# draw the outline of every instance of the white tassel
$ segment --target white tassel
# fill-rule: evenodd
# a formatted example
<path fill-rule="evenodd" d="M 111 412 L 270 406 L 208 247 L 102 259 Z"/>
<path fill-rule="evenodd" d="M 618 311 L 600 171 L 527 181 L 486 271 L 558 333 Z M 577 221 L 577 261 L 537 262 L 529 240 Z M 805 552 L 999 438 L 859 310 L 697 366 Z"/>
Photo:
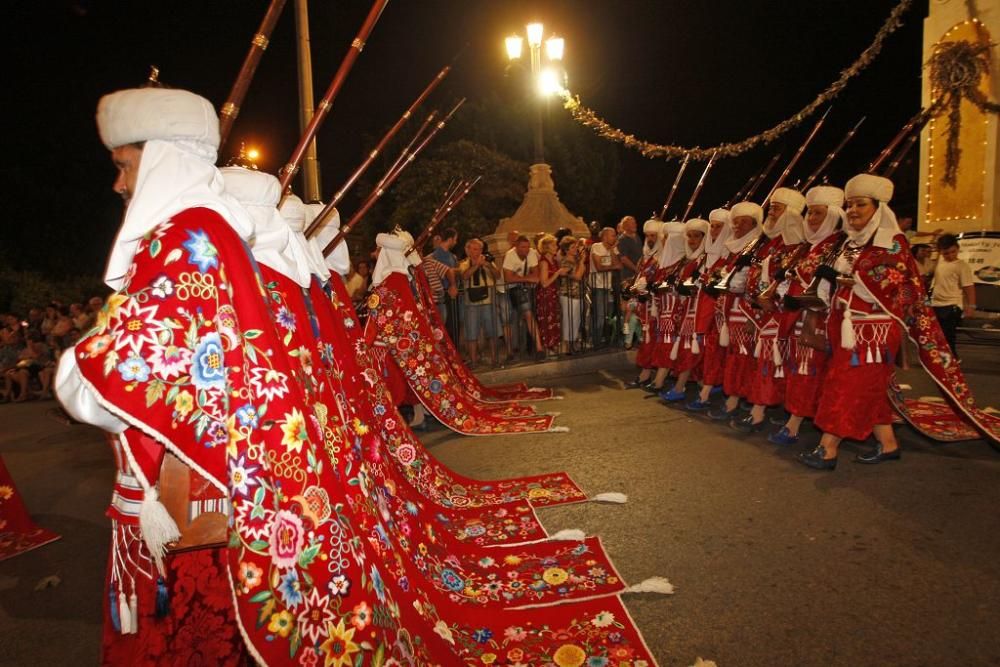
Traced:
<path fill-rule="evenodd" d="M 760 358 L 762 350 L 762 338 L 758 337 L 754 350 L 753 354 L 754 358 Z"/>
<path fill-rule="evenodd" d="M 876 346 L 875 355 L 875 359 L 876 363 L 881 364 L 883 360 L 882 358 L 881 351 L 881 346 Z"/>
<path fill-rule="evenodd" d="M 870 344 L 868 347 L 867 345 L 866 362 L 867 364 L 871 364 L 875 362 L 874 361 L 872 351 L 872 347 Z"/>
<path fill-rule="evenodd" d="M 561 395 L 554 395 L 550 397 L 550 400 L 564 400 L 565 397 Z"/>
<path fill-rule="evenodd" d="M 637 584 L 628 587 L 621 592 L 625 593 L 656 593 L 669 595 L 674 593 L 674 587 L 666 578 L 657 576 L 649 578 Z"/>
<path fill-rule="evenodd" d="M 672 347 L 670 355 L 670 360 L 676 360 L 678 356 L 680 344 L 680 337 L 677 337 Z"/>
<path fill-rule="evenodd" d="M 562 433 L 569 432 L 570 428 L 563 426 L 558 426 L 552 427 L 547 432 L 556 433 Z"/>
<path fill-rule="evenodd" d="M 720 330 L 719 341 L 719 345 L 724 348 L 728 347 L 730 343 L 730 335 L 729 331 L 728 322 L 724 322 Z"/>
<path fill-rule="evenodd" d="M 775 367 L 781 367 L 783 362 L 777 338 L 776 337 L 772 344 L 772 357 L 773 363 Z"/>
<path fill-rule="evenodd" d="M 841 345 L 843 349 L 851 350 L 855 348 L 856 342 L 852 314 L 849 306 L 845 311 L 841 326 Z"/>
<path fill-rule="evenodd" d="M 130 633 L 133 634 L 137 634 L 138 630 L 138 621 L 137 598 L 136 594 L 133 592 L 129 599 Z"/>
<path fill-rule="evenodd" d="M 132 634 L 131 621 L 131 613 L 125 593 L 121 592 L 118 597 L 119 621 L 120 619 L 121 634 L 125 635 Z"/>
<path fill-rule="evenodd" d="M 618 492 L 604 492 L 593 496 L 588 500 L 595 502 L 600 502 L 618 504 L 623 504 L 628 501 L 628 497 L 626 494 Z"/>
<path fill-rule="evenodd" d="M 581 541 L 585 539 L 586 535 L 584 531 L 579 529 L 563 529 L 552 535 L 549 539 L 554 540 Z"/>
<path fill-rule="evenodd" d="M 691 345 L 691 352 L 693 355 L 697 355 L 701 352 L 697 334 L 694 334 L 692 338 Z"/>
<path fill-rule="evenodd" d="M 159 502 L 156 487 L 151 487 L 145 491 L 144 497 L 140 507 L 139 518 L 140 529 L 142 533 L 143 539 L 160 574 L 166 576 L 163 558 L 165 553 L 166 545 L 179 539 L 180 533 L 176 524 L 170 516 L 165 507 Z"/>

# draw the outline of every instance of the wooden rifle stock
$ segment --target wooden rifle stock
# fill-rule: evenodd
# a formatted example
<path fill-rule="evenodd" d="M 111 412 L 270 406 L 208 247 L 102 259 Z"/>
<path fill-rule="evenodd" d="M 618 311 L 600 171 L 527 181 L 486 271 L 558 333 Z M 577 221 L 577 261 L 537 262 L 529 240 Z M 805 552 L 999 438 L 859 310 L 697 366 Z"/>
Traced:
<path fill-rule="evenodd" d="M 807 148 L 811 143 L 824 123 L 832 107 L 827 109 L 823 116 L 819 119 L 806 139 L 796 152 L 765 199 L 762 206 L 766 206 L 775 190 L 782 186 L 789 175 Z"/>
<path fill-rule="evenodd" d="M 251 82 L 264 52 L 268 46 L 271 35 L 287 0 L 271 0 L 269 7 L 257 31 L 251 41 L 251 45 L 232 88 L 220 112 L 220 141 L 219 145 L 220 153 L 225 145 L 234 123 L 239 113 Z"/>
<path fill-rule="evenodd" d="M 450 119 L 465 102 L 465 98 L 462 98 L 419 144 L 413 151 L 408 154 L 396 170 L 384 180 L 381 185 L 372 191 L 355 214 L 351 218 L 346 225 L 342 226 L 338 233 L 323 250 L 324 256 L 328 255 L 344 238 L 384 193 L 387 188 L 392 184 L 405 169 L 447 123 Z"/>
<path fill-rule="evenodd" d="M 714 164 L 717 154 L 715 150 L 706 165 L 704 170 L 688 203 L 685 212 L 681 218 L 681 222 L 686 221 L 703 187 L 708 174 Z"/>
<path fill-rule="evenodd" d="M 863 116 L 851 129 L 835 148 L 829 153 L 823 161 L 801 186 L 801 192 L 805 192 L 827 168 L 833 160 L 853 137 L 861 125 L 867 118 Z"/>
<path fill-rule="evenodd" d="M 374 148 L 332 197 L 330 201 L 304 232 L 308 239 L 317 232 L 326 218 L 343 198 L 346 193 L 381 153 L 402 127 L 451 70 L 452 65 L 448 64 L 439 72 L 377 144 Z"/>
<path fill-rule="evenodd" d="M 325 94 L 287 164 L 280 171 L 282 194 L 286 191 L 299 169 L 303 157 L 309 144 L 315 137 L 319 128 L 329 113 L 333 102 L 341 88 L 388 1 L 389 0 L 375 0 L 363 24 L 333 78 Z"/>
<path fill-rule="evenodd" d="M 690 154 L 686 154 L 674 181 L 665 203 L 662 208 L 658 217 L 659 220 L 664 220 L 670 205 L 679 185 L 681 179 L 685 171 L 690 160 Z"/>

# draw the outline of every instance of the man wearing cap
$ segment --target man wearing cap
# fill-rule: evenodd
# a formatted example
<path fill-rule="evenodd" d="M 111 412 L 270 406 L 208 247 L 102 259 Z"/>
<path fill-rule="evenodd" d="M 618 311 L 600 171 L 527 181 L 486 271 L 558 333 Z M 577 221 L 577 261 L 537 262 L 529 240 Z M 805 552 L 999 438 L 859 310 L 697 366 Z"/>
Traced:
<path fill-rule="evenodd" d="M 780 336 L 775 294 L 777 285 L 784 281 L 786 271 L 792 267 L 804 253 L 801 213 L 805 205 L 805 197 L 798 191 L 788 188 L 777 188 L 771 196 L 767 219 L 763 226 L 763 232 L 768 241 L 755 253 L 753 262 L 747 273 L 746 297 L 740 305 L 756 332 L 755 359 L 746 396 L 753 406 L 749 415 L 734 421 L 731 425 L 744 432 L 754 432 L 764 429 L 765 408 L 783 403 L 786 375 L 784 362 L 787 357 L 787 336 Z"/>
<path fill-rule="evenodd" d="M 720 323 L 719 346 L 726 349 L 722 387 L 727 397 L 724 406 L 709 413 L 709 417 L 718 421 L 731 421 L 737 414 L 740 398 L 746 395 L 750 378 L 754 365 L 754 331 L 741 307 L 747 282 L 747 271 L 753 260 L 753 254 L 761 245 L 763 209 L 753 202 L 742 202 L 732 206 L 731 215 L 732 236 L 725 244 L 729 257 L 719 280 L 710 288 L 721 293 L 716 298 L 716 310 L 719 314 Z"/>
<path fill-rule="evenodd" d="M 834 254 L 843 243 L 845 237 L 842 230 L 847 217 L 843 209 L 844 191 L 836 187 L 823 185 L 812 188 L 806 193 L 807 214 L 803 231 L 810 250 L 786 275 L 786 282 L 778 288 L 779 294 L 784 292 L 783 311 L 780 316 L 781 337 L 788 337 L 789 344 L 787 380 L 784 405 L 791 416 L 782 428 L 769 436 L 768 441 L 780 445 L 790 445 L 798 441 L 799 429 L 803 420 L 814 417 L 824 381 L 828 353 L 826 349 L 817 349 L 816 341 L 810 342 L 809 337 L 826 331 L 826 310 L 806 309 L 796 299 L 813 286 L 816 270 L 821 264 L 831 261 Z M 825 281 L 822 293 L 829 297 L 831 284 Z M 810 329 L 804 337 L 803 330 L 808 315 Z"/>

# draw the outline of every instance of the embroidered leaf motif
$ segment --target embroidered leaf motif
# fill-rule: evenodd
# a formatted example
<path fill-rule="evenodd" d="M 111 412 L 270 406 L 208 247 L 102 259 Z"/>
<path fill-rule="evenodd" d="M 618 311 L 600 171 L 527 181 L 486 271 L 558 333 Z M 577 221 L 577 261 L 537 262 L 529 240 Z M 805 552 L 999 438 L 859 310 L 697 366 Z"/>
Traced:
<path fill-rule="evenodd" d="M 267 541 L 258 539 L 254 541 L 249 545 L 249 549 L 256 552 L 265 552 L 268 548 L 269 545 Z M 267 594 L 270 595 L 270 593 Z"/>
<path fill-rule="evenodd" d="M 308 568 L 318 554 L 321 545 L 317 543 L 308 547 L 301 552 L 298 558 L 298 565 L 302 568 Z"/>
<path fill-rule="evenodd" d="M 146 390 L 146 407 L 150 407 L 162 397 L 166 388 L 162 381 L 154 379 L 149 385 Z"/>
<path fill-rule="evenodd" d="M 272 598 L 272 594 L 270 590 L 265 590 L 256 594 L 250 598 L 250 603 L 258 603 Z"/>
<path fill-rule="evenodd" d="M 168 265 L 181 258 L 182 254 L 182 250 L 179 248 L 175 248 L 169 252 L 164 261 L 164 266 Z"/>
<path fill-rule="evenodd" d="M 162 242 L 158 239 L 154 239 L 151 243 L 149 247 L 149 253 L 152 258 L 155 258 L 160 252 L 162 248 Z"/>
<path fill-rule="evenodd" d="M 245 339 L 250 340 L 258 338 L 264 332 L 260 329 L 251 329 L 246 331 L 243 335 Z"/>
<path fill-rule="evenodd" d="M 276 605 L 276 601 L 272 598 L 265 603 L 261 608 L 258 614 L 257 623 L 257 629 L 261 628 L 266 623 L 270 620 L 270 617 Z"/>
<path fill-rule="evenodd" d="M 301 639 L 299 626 L 296 626 L 293 630 L 290 639 L 289 653 L 290 657 L 294 657 L 299 647 Z"/>
<path fill-rule="evenodd" d="M 104 375 L 107 376 L 116 368 L 119 357 L 117 351 L 111 350 L 106 355 L 103 368 Z"/>

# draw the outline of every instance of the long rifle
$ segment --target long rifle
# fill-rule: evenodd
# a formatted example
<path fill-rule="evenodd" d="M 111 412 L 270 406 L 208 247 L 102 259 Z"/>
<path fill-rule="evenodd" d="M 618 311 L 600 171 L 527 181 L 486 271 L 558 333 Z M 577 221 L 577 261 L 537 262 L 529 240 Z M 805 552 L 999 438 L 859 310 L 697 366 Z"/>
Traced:
<path fill-rule="evenodd" d="M 817 178 L 821 175 L 849 141 L 853 138 L 861 124 L 867 119 L 863 116 L 832 151 L 827 156 L 802 185 L 800 191 L 805 192 Z"/>
<path fill-rule="evenodd" d="M 337 235 L 323 249 L 324 256 L 328 255 L 335 248 L 385 192 L 405 169 L 447 123 L 450 119 L 465 102 L 465 98 L 462 98 L 422 141 L 419 145 L 408 154 L 398 168 L 378 187 L 373 190 L 347 223 L 341 227 Z"/>
<path fill-rule="evenodd" d="M 280 171 L 282 192 L 283 196 L 296 174 L 309 144 L 314 139 L 319 128 L 327 116 L 335 99 L 382 12 L 389 0 L 375 0 L 363 24 L 333 78 L 323 98 L 318 105 L 311 120 L 288 162 Z"/>
<path fill-rule="evenodd" d="M 742 200 L 744 193 L 748 190 L 758 177 L 758 174 L 752 174 L 744 184 L 723 206 L 724 209 L 729 209 L 734 204 Z"/>
<path fill-rule="evenodd" d="M 257 67 L 268 45 L 272 33 L 284 7 L 286 0 L 271 0 L 269 7 L 258 29 L 251 40 L 251 45 L 229 95 L 221 108 L 220 115 L 220 152 L 225 145 L 233 125 L 238 115 Z"/>
<path fill-rule="evenodd" d="M 717 154 L 715 150 L 707 163 L 703 172 L 690 198 L 685 211 L 681 218 L 681 222 L 686 221 L 703 187 L 708 174 L 710 171 L 715 161 Z"/>
<path fill-rule="evenodd" d="M 375 147 L 338 190 L 320 213 L 306 229 L 305 234 L 307 238 L 313 235 L 320 227 L 322 222 L 343 198 L 346 193 L 375 160 L 417 109 L 448 74 L 452 68 L 452 64 L 448 64 L 437 74 L 396 122 L 381 139 Z"/>
<path fill-rule="evenodd" d="M 919 112 L 912 117 L 874 160 L 868 166 L 867 173 L 875 173 L 876 171 L 910 132 L 919 123 L 921 129 L 930 117 L 927 109 L 922 108 Z"/>
<path fill-rule="evenodd" d="M 448 214 L 458 205 L 479 181 L 483 176 L 478 176 L 469 182 L 461 181 L 446 199 L 443 205 L 439 207 L 428 226 L 414 242 L 413 246 L 404 253 L 408 255 L 415 251 L 419 251 Z"/>
<path fill-rule="evenodd" d="M 764 200 L 763 206 L 766 206 L 775 190 L 782 186 L 793 168 L 797 163 L 808 146 L 809 146 L 824 123 L 832 107 L 827 109 L 823 116 L 819 119 L 806 139 L 796 152 Z"/>
<path fill-rule="evenodd" d="M 740 201 L 750 201 L 760 186 L 766 179 L 781 157 L 781 153 L 777 153 L 766 167 L 757 177 L 750 189 L 746 193 L 741 200 L 737 199 L 736 204 Z"/>
<path fill-rule="evenodd" d="M 684 159 L 676 176 L 667 198 L 659 214 L 658 219 L 662 221 L 665 217 L 674 196 L 678 188 L 681 179 L 685 171 L 690 160 L 690 154 L 686 154 Z"/>
<path fill-rule="evenodd" d="M 907 141 L 890 163 L 883 176 L 890 179 L 899 166 L 904 158 L 912 148 L 920 136 L 920 130 L 914 130 L 911 134 Z"/>
<path fill-rule="evenodd" d="M 390 167 L 376 184 L 375 189 L 382 188 L 386 182 L 403 164 L 407 156 L 410 152 L 426 135 L 427 130 L 431 128 L 439 113 L 439 110 L 433 110 L 427 117 L 423 123 Z"/>

